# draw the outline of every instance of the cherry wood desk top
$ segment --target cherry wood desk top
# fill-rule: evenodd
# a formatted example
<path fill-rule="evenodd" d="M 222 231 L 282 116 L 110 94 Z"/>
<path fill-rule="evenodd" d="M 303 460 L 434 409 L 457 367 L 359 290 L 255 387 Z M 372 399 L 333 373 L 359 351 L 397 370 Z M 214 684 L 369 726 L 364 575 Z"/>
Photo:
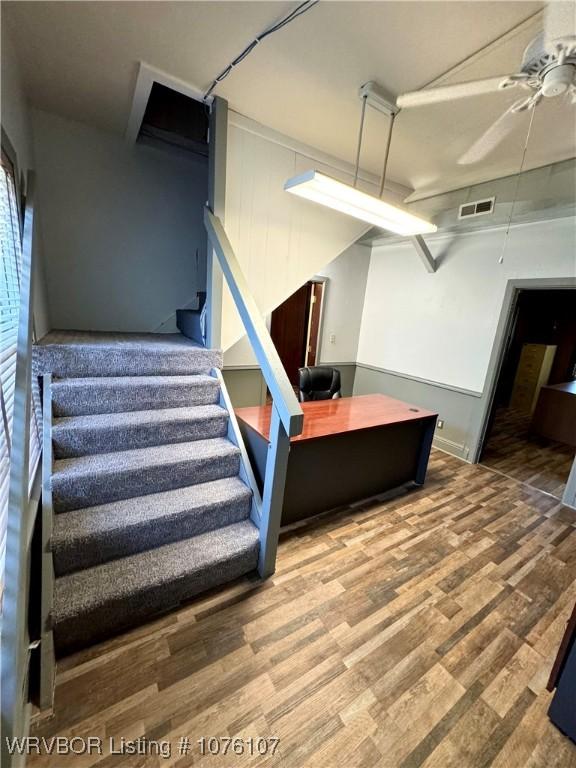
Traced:
<path fill-rule="evenodd" d="M 303 432 L 298 436 L 291 438 L 291 442 L 309 440 L 349 432 L 417 420 L 429 417 L 436 417 L 437 414 L 381 394 L 373 394 L 332 400 L 312 401 L 301 403 L 304 414 Z M 237 418 L 268 440 L 272 405 L 265 406 L 240 408 L 235 411 Z"/>

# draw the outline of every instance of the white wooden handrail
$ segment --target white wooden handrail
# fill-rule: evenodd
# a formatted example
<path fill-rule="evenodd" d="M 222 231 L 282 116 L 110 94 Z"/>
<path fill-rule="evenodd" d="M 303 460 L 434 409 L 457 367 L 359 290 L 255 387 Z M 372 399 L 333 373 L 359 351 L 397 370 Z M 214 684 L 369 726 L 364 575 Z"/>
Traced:
<path fill-rule="evenodd" d="M 260 575 L 264 578 L 274 573 L 281 519 L 290 445 L 290 438 L 302 433 L 304 416 L 258 307 L 250 291 L 249 286 L 220 220 L 207 206 L 203 215 L 210 242 L 220 265 L 273 399 L 266 465 L 260 512 L 258 521 L 260 544 L 258 568 Z"/>

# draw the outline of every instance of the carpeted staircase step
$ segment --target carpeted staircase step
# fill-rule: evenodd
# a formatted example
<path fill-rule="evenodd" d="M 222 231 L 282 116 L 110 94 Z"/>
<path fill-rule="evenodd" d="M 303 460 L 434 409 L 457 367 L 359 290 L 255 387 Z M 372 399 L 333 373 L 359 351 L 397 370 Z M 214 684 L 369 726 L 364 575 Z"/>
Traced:
<path fill-rule="evenodd" d="M 156 493 L 55 515 L 52 543 L 55 571 L 58 576 L 81 569 L 89 568 L 111 560 L 194 536 L 247 519 L 250 513 L 251 491 L 238 477 L 231 477 L 160 493 Z"/>
<path fill-rule="evenodd" d="M 133 411 L 214 404 L 219 401 L 219 385 L 215 377 L 199 374 L 187 376 L 170 375 L 154 376 L 130 376 L 57 379 L 52 382 L 52 400 L 54 417 L 60 417 Z"/>
<path fill-rule="evenodd" d="M 180 334 L 119 333 L 70 331 L 51 331 L 33 348 L 33 369 L 36 375 L 51 373 L 53 377 L 62 378 L 112 376 L 188 375 L 196 373 L 208 374 L 214 368 L 222 368 L 222 354 L 220 350 L 207 349 Z"/>
<path fill-rule="evenodd" d="M 62 512 L 158 492 L 237 475 L 240 467 L 239 449 L 224 437 L 212 439 L 143 448 L 57 460 L 54 463 L 52 477 L 52 492 L 54 511 Z"/>
<path fill-rule="evenodd" d="M 57 652 L 60 654 L 102 639 L 114 633 L 139 623 L 146 618 L 167 610 L 203 591 L 219 585 L 256 569 L 258 554 L 258 529 L 248 520 L 193 537 L 61 577 L 56 580 L 54 615 L 54 633 Z"/>
<path fill-rule="evenodd" d="M 226 436 L 228 422 L 228 411 L 217 405 L 162 409 L 133 412 L 64 417 L 55 420 L 52 434 L 55 458 L 66 458 L 138 448 L 199 440 Z"/>

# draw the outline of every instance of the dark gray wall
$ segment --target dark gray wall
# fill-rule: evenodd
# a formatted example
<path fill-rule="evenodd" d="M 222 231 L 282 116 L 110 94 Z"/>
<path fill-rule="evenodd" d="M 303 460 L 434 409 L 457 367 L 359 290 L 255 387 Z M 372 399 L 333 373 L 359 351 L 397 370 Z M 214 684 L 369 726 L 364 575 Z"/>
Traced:
<path fill-rule="evenodd" d="M 232 403 L 235 408 L 260 405 L 264 404 L 266 399 L 266 385 L 260 369 L 256 367 L 247 367 L 243 368 L 224 368 L 222 372 L 225 383 Z"/>
<path fill-rule="evenodd" d="M 478 428 L 478 424 L 482 414 L 482 399 L 478 395 L 444 387 L 434 383 L 422 381 L 363 365 L 357 365 L 353 391 L 354 395 L 381 393 L 439 413 L 439 418 L 445 420 L 443 429 L 436 429 L 433 445 L 464 459 L 469 459 L 471 442 Z"/>
<path fill-rule="evenodd" d="M 260 405 L 266 402 L 266 385 L 260 369 L 256 367 L 235 367 L 223 369 L 223 375 L 232 403 L 234 407 L 242 407 Z M 354 380 L 356 367 L 354 363 L 332 364 L 341 371 L 342 390 L 343 396 L 352 396 L 354 388 Z"/>

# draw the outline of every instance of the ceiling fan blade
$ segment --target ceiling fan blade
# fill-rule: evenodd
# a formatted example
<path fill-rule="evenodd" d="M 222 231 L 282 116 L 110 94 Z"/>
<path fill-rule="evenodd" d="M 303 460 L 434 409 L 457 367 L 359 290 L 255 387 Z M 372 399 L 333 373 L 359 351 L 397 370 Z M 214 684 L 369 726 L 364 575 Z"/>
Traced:
<path fill-rule="evenodd" d="M 410 92 L 399 95 L 396 100 L 396 104 L 400 109 L 404 108 L 445 102 L 456 99 L 497 92 L 514 85 L 528 76 L 523 74 L 517 75 L 505 75 L 484 79 Z"/>
<path fill-rule="evenodd" d="M 504 138 L 512 132 L 518 123 L 520 111 L 517 111 L 519 106 L 523 105 L 523 100 L 514 104 L 505 111 L 463 155 L 458 160 L 458 165 L 469 165 L 478 162 L 493 151 Z"/>
<path fill-rule="evenodd" d="M 553 52 L 560 46 L 568 45 L 571 42 L 576 41 L 576 4 L 571 0 L 554 0 L 546 3 L 544 14 L 544 41 L 546 50 Z"/>

